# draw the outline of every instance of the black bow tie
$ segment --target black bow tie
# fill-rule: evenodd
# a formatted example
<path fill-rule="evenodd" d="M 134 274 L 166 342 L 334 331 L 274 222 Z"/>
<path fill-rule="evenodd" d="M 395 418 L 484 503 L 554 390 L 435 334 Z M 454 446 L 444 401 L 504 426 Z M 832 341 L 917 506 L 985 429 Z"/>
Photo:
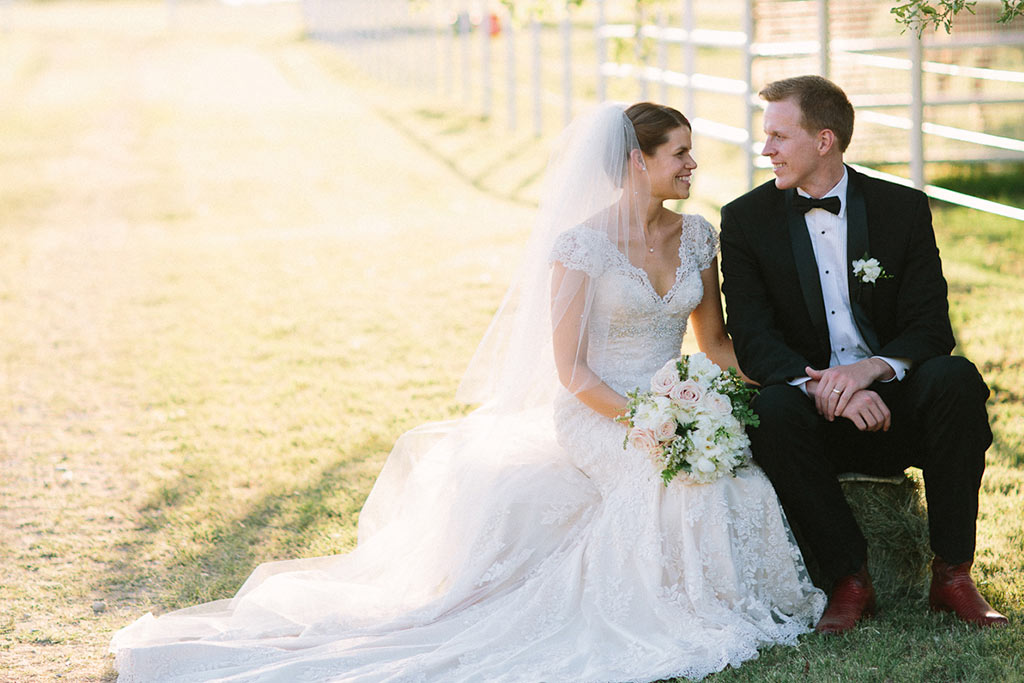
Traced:
<path fill-rule="evenodd" d="M 820 199 L 809 197 L 805 197 L 801 195 L 796 195 L 792 201 L 792 207 L 799 212 L 804 213 L 814 208 L 820 208 L 838 216 L 841 208 L 841 201 L 839 197 L 833 196 Z"/>

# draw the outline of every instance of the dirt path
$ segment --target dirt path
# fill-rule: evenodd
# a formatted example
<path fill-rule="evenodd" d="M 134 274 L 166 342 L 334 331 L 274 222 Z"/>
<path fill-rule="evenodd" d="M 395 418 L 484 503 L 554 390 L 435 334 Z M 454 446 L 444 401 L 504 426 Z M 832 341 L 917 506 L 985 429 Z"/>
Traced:
<path fill-rule="evenodd" d="M 164 497 L 180 495 L 187 477 L 177 470 L 185 436 L 209 441 L 220 416 L 187 428 L 181 425 L 203 400 L 201 381 L 213 376 L 241 402 L 259 403 L 262 387 L 244 379 L 251 370 L 244 357 L 257 335 L 287 337 L 317 323 L 316 335 L 329 335 L 324 319 L 346 319 L 338 268 L 362 268 L 373 278 L 373 262 L 389 253 L 384 277 L 432 244 L 448 248 L 479 228 L 479 216 L 502 215 L 510 232 L 526 223 L 528 211 L 475 192 L 447 166 L 416 146 L 374 111 L 330 48 L 304 41 L 298 4 L 237 8 L 202 3 L 181 5 L 170 27 L 165 5 L 115 2 L 17 4 L 0 7 L 0 452 L 0 681 L 105 680 L 113 676 L 104 647 L 112 631 L 140 613 L 168 549 L 135 542 L 154 479 L 167 478 Z M 428 273 L 397 281 L 382 280 L 363 304 L 381 310 L 426 285 Z M 165 387 L 176 382 L 183 388 L 176 399 Z"/>

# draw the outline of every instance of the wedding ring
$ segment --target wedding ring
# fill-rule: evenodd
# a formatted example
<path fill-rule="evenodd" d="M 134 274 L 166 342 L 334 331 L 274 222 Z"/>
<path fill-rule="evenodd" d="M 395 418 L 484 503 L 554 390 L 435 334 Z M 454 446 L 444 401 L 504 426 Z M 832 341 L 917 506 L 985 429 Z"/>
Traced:
<path fill-rule="evenodd" d="M 842 392 L 840 389 L 836 388 L 835 387 L 832 391 L 832 393 L 834 393 L 841 394 Z"/>

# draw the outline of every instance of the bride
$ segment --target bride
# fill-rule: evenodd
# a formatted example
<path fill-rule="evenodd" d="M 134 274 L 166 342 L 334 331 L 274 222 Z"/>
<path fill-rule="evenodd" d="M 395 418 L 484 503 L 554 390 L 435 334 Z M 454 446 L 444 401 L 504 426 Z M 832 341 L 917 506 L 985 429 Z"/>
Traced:
<path fill-rule="evenodd" d="M 537 223 L 523 265 L 466 372 L 459 397 L 481 405 L 466 418 L 420 426 L 398 439 L 359 517 L 359 545 L 348 554 L 259 565 L 234 597 L 154 617 L 148 614 L 115 634 L 111 646 L 122 681 L 645 681 L 675 677 L 699 678 L 757 656 L 758 647 L 794 643 L 822 613 L 825 596 L 811 585 L 770 483 L 755 464 L 709 484 L 662 483 L 658 464 L 624 441 L 625 426 L 613 419 L 625 411 L 628 390 L 647 389 L 653 373 L 678 353 L 689 320 L 701 350 L 723 367 L 737 365 L 725 331 L 717 281 L 717 233 L 702 217 L 669 212 L 663 201 L 688 198 L 694 170 L 689 122 L 675 109 L 643 102 L 629 107 L 603 104 L 568 127 L 551 162 Z"/>

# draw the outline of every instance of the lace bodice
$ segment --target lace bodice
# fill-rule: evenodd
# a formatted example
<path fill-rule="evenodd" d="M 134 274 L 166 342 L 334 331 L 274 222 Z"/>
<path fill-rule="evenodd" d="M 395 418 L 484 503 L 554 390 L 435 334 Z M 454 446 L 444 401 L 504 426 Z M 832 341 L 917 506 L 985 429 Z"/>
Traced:
<path fill-rule="evenodd" d="M 713 227 L 701 216 L 683 215 L 678 265 L 673 285 L 663 297 L 656 292 L 645 271 L 635 266 L 603 235 L 581 224 L 559 236 L 553 248 L 551 260 L 560 262 L 568 268 L 583 271 L 594 280 L 594 298 L 588 331 L 592 346 L 588 350 L 588 366 L 620 394 L 645 386 L 651 376 L 666 361 L 679 353 L 688 318 L 703 296 L 700 271 L 708 267 L 717 253 L 718 239 Z"/>

